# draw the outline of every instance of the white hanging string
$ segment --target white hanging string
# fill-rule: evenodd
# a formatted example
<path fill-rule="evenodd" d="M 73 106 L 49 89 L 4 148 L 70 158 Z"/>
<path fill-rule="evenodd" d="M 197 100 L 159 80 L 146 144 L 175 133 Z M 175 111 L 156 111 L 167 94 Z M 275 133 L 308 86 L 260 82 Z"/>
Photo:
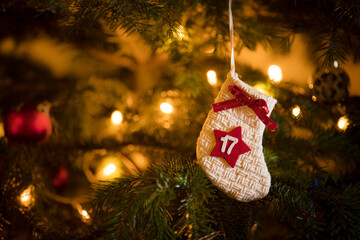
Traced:
<path fill-rule="evenodd" d="M 234 51 L 234 30 L 233 25 L 232 8 L 232 0 L 229 0 L 229 27 L 230 31 L 231 49 L 231 73 L 234 74 L 235 74 L 235 68 Z"/>

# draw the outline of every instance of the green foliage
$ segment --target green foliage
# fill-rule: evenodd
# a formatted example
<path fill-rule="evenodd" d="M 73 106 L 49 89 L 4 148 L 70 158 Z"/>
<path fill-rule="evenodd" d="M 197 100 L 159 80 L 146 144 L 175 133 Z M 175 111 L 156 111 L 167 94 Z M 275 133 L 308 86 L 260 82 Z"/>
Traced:
<path fill-rule="evenodd" d="M 59 0 L 33 1 L 25 7 L 26 2 L 18 1 L 5 1 L 2 5 L 4 12 L 1 17 L 12 24 L 17 21 L 12 17 L 21 14 L 28 22 L 23 23 L 23 28 L 10 31 L 3 27 L 4 37 L 11 34 L 20 37 L 28 36 L 27 26 L 41 25 L 50 35 L 76 44 L 80 47 L 90 46 L 112 51 L 118 47 L 108 40 L 111 35 L 102 22 L 111 30 L 121 29 L 122 34 L 130 34 L 137 32 L 155 48 L 164 47 L 168 49 L 176 59 L 181 58 L 191 53 L 192 49 L 205 48 L 212 44 L 215 52 L 223 52 L 225 43 L 229 41 L 228 26 L 228 3 L 224 1 L 133 1 L 115 1 L 81 0 L 72 2 Z M 318 52 L 317 56 L 321 61 L 324 68 L 335 60 L 345 62 L 352 54 L 355 62 L 359 57 L 360 50 L 359 37 L 359 0 L 343 1 L 324 1 L 320 2 L 302 1 L 285 1 L 279 0 L 274 2 L 262 1 L 249 4 L 243 1 L 233 1 L 234 24 L 236 39 L 236 47 L 239 51 L 244 47 L 254 50 L 259 43 L 265 46 L 270 45 L 281 52 L 288 52 L 293 41 L 294 33 L 303 33 L 309 37 L 312 52 Z M 182 31 L 190 38 L 181 42 L 178 38 Z M 181 51 L 183 43 L 187 45 L 185 52 Z M 30 34 L 39 34 L 38 28 Z M 59 30 L 54 31 L 54 24 Z M 172 43 L 168 47 L 169 39 Z"/>
<path fill-rule="evenodd" d="M 360 229 L 356 224 L 359 220 L 359 184 L 346 186 L 328 174 L 312 174 L 299 171 L 280 173 L 272 173 L 272 185 L 269 195 L 264 199 L 249 203 L 242 203 L 231 199 L 215 189 L 204 176 L 201 169 L 191 161 L 178 159 L 159 165 L 155 165 L 146 173 L 136 176 L 129 176 L 110 182 L 104 182 L 96 186 L 90 202 L 90 208 L 96 213 L 96 217 L 105 220 L 104 230 L 108 239 L 154 238 L 165 239 L 192 237 L 216 236 L 221 239 L 248 239 L 256 233 L 259 237 L 265 237 L 267 233 L 266 229 L 273 225 L 266 226 L 266 218 L 272 216 L 279 217 L 280 221 L 288 224 L 292 231 L 287 233 L 286 239 L 351 239 L 355 237 Z M 251 231 L 255 224 L 259 228 L 255 231 Z M 319 183 L 314 185 L 314 178 Z M 270 215 L 265 214 L 267 209 Z"/>
<path fill-rule="evenodd" d="M 59 0 L 32 1 L 29 3 L 20 0 L 16 1 L 5 1 L 2 5 L 4 12 L 0 17 L 11 23 L 17 22 L 16 16 L 20 14 L 26 19 L 20 29 L 16 29 L 15 34 L 4 26 L 3 30 L 4 36 L 15 35 L 19 40 L 22 38 L 41 34 L 43 30 L 51 36 L 74 43 L 81 48 L 93 47 L 113 52 L 118 47 L 108 39 L 114 34 L 105 29 L 115 30 L 120 29 L 121 34 L 129 35 L 135 32 L 141 35 L 151 45 L 155 48 L 163 47 L 167 48 L 178 58 L 183 56 L 184 52 L 178 52 L 182 49 L 179 45 L 185 44 L 178 39 L 183 27 L 185 34 L 192 39 L 186 42 L 187 46 L 186 50 L 204 48 L 213 45 L 216 51 L 224 52 L 224 46 L 229 39 L 228 28 L 228 2 L 220 1 L 164 1 L 160 0 L 154 1 L 111 1 L 83 0 L 70 2 Z M 246 14 L 248 5 L 241 1 L 237 1 L 233 6 L 235 35 L 237 36 L 236 45 L 239 51 L 243 46 L 253 50 L 259 43 L 267 45 L 274 40 L 281 39 L 285 44 L 284 50 L 289 48 L 288 39 L 291 34 L 286 33 L 283 28 L 259 21 L 258 15 Z M 28 33 L 27 28 L 35 25 L 41 27 Z M 262 15 L 250 6 L 251 12 Z M 171 40 L 170 48 L 167 46 Z M 194 46 L 189 48 L 189 44 Z"/>
<path fill-rule="evenodd" d="M 220 85 L 228 70 L 228 57 L 226 47 L 229 41 L 227 1 L 200 0 L 196 1 L 130 0 L 123 1 L 5 0 L 0 3 L 0 97 L 1 123 L 9 109 L 13 109 L 26 102 L 50 102 L 54 128 L 50 140 L 40 145 L 32 144 L 14 145 L 1 136 L 0 141 L 0 239 L 187 239 L 356 239 L 360 234 L 360 187 L 359 183 L 360 137 L 360 124 L 359 97 L 351 97 L 337 106 L 322 105 L 311 101 L 309 94 L 297 90 L 297 86 L 284 83 L 274 89 L 264 74 L 247 66 L 237 66 L 243 80 L 251 85 L 262 84 L 279 100 L 271 116 L 279 126 L 275 133 L 265 130 L 263 141 L 265 159 L 272 177 L 271 192 L 263 199 L 248 203 L 238 202 L 226 196 L 209 182 L 196 162 L 195 144 L 203 123 L 219 88 L 207 85 L 205 72 L 212 68 L 216 71 Z M 249 1 L 233 1 L 233 7 L 237 52 L 245 47 L 254 50 L 260 43 L 283 53 L 289 50 L 295 33 L 305 33 L 310 39 L 312 50 L 318 52 L 325 67 L 335 59 L 345 61 L 351 53 L 359 59 L 359 1 Z M 111 155 L 121 156 L 123 174 L 121 178 L 93 185 L 88 175 L 95 175 L 97 164 L 86 167 L 92 161 Z M 51 39 L 51 45 L 43 51 L 62 46 L 51 58 L 61 60 L 60 51 L 71 56 L 52 65 L 32 54 L 26 43 L 42 38 Z M 19 194 L 30 185 L 35 185 L 36 204 L 30 209 L 23 208 L 19 201 Z M 64 165 L 69 172 L 68 184 L 63 189 L 55 187 L 52 180 L 59 165 Z M 76 198 L 89 193 L 88 208 L 91 220 L 84 222 L 76 207 L 85 200 Z M 131 154 L 135 149 L 144 154 L 153 165 L 148 169 L 140 168 Z M 124 123 L 116 128 L 110 124 L 109 117 L 116 108 L 123 113 Z M 346 113 L 351 124 L 345 132 L 336 128 L 337 119 Z M 171 115 L 161 114 L 159 104 L 165 100 L 172 102 L 175 110 Z M 145 48 L 129 47 L 140 36 L 146 41 Z M 162 60 L 164 50 L 171 56 L 172 63 L 166 64 Z M 299 117 L 292 116 L 291 111 L 296 104 L 302 111 Z M 66 63 L 70 65 L 62 72 L 57 72 L 55 66 Z M 150 82 L 149 86 L 141 91 L 137 89 Z M 160 71 L 140 71 L 149 67 Z M 121 34 L 136 38 L 122 39 Z"/>
<path fill-rule="evenodd" d="M 188 236 L 199 237 L 211 232 L 211 226 L 214 222 L 208 207 L 209 201 L 214 197 L 211 185 L 204 175 L 201 169 L 190 161 L 182 161 L 178 160 L 172 160 L 163 165 L 155 165 L 145 173 L 137 176 L 129 176 L 118 179 L 112 182 L 103 182 L 96 186 L 94 193 L 90 202 L 91 208 L 97 216 L 106 218 L 104 227 L 106 232 L 106 239 L 174 239 L 180 236 Z"/>
<path fill-rule="evenodd" d="M 264 5 L 268 6 L 269 11 L 277 13 L 275 17 L 265 17 L 266 20 L 278 24 L 284 25 L 286 29 L 290 29 L 296 33 L 303 33 L 307 35 L 313 52 L 318 52 L 317 56 L 321 61 L 323 67 L 333 64 L 334 60 L 341 62 L 347 61 L 349 57 L 354 56 L 355 63 L 359 57 L 359 47 L 360 39 L 358 34 L 360 25 L 360 4 L 359 0 L 339 1 L 335 0 L 327 1 L 288 1 L 277 1 L 273 2 L 263 1 Z"/>

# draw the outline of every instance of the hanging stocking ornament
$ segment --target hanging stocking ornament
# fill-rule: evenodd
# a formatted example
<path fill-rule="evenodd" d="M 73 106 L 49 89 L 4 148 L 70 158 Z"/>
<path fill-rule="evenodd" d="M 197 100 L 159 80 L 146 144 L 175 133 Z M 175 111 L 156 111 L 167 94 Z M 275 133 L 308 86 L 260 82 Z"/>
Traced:
<path fill-rule="evenodd" d="M 230 197 L 234 198 L 240 201 L 247 202 L 261 198 L 267 195 L 269 191 L 271 183 L 271 177 L 264 159 L 262 144 L 262 136 L 266 126 L 273 132 L 277 126 L 269 117 L 277 101 L 272 97 L 265 94 L 257 90 L 240 80 L 235 72 L 235 66 L 233 44 L 233 28 L 231 6 L 231 0 L 229 2 L 229 11 L 231 46 L 232 50 L 231 57 L 231 70 L 218 95 L 206 119 L 199 137 L 197 141 L 197 158 L 199 163 L 206 175 L 214 185 Z"/>

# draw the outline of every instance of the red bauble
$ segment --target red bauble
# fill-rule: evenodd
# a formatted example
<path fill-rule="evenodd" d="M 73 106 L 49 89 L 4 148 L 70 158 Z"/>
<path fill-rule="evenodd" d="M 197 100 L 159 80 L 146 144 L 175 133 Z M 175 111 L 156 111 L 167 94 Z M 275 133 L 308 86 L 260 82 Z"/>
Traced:
<path fill-rule="evenodd" d="M 67 183 L 68 179 L 68 172 L 67 168 L 61 165 L 59 167 L 53 170 L 53 174 L 52 181 L 56 189 L 61 189 L 65 187 Z"/>
<path fill-rule="evenodd" d="M 4 121 L 4 125 L 5 135 L 11 143 L 42 143 L 51 135 L 52 129 L 51 119 L 46 113 L 37 111 L 36 107 L 32 105 L 24 105 L 19 112 L 13 110 L 6 114 Z"/>

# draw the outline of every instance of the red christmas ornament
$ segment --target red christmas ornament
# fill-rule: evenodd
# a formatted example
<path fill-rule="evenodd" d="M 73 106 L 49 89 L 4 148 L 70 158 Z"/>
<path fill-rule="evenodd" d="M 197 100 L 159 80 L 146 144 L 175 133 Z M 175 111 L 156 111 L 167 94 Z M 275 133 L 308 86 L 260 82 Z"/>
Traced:
<path fill-rule="evenodd" d="M 56 169 L 54 169 L 53 174 L 52 181 L 54 185 L 55 188 L 60 189 L 64 188 L 66 186 L 68 179 L 68 172 L 67 168 L 61 165 Z"/>
<path fill-rule="evenodd" d="M 18 111 L 12 110 L 5 116 L 4 121 L 4 125 L 5 135 L 11 143 L 17 144 L 18 143 L 33 143 L 31 142 L 41 143 L 45 141 L 51 134 L 52 130 L 52 126 L 50 117 L 46 113 L 38 111 L 35 106 L 31 105 L 25 105 Z"/>

